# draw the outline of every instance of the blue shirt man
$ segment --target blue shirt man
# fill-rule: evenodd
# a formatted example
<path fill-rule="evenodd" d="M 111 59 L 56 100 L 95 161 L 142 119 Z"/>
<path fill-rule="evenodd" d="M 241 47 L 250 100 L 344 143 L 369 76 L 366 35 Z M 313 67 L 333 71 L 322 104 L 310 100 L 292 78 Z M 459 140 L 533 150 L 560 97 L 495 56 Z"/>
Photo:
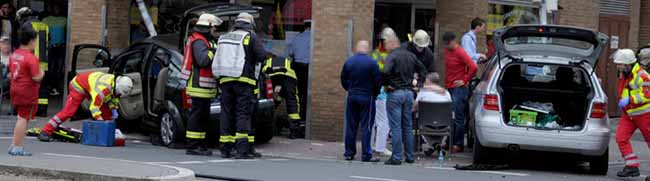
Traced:
<path fill-rule="evenodd" d="M 353 160 L 356 153 L 356 134 L 360 123 L 361 129 L 362 152 L 361 157 L 362 162 L 379 162 L 378 158 L 372 158 L 371 137 L 371 129 L 374 122 L 375 98 L 379 93 L 381 85 L 381 74 L 376 62 L 368 55 L 370 48 L 368 41 L 359 41 L 356 46 L 356 54 L 347 60 L 342 69 L 340 78 L 342 87 L 348 92 L 346 110 L 345 154 L 344 155 L 346 160 Z"/>
<path fill-rule="evenodd" d="M 306 27 L 305 31 L 297 35 L 289 45 L 288 50 L 288 52 L 289 56 L 294 58 L 295 62 L 299 63 L 308 64 L 310 63 L 311 59 L 310 53 L 311 39 L 311 32 L 309 27 Z"/>
<path fill-rule="evenodd" d="M 477 48 L 477 36 L 476 34 L 484 30 L 486 25 L 486 24 L 485 20 L 478 18 L 476 18 L 472 20 L 471 25 L 471 30 L 463 35 L 462 39 L 461 40 L 461 45 L 462 47 L 467 53 L 473 61 L 477 64 L 481 61 L 485 60 L 486 58 L 485 54 L 478 53 Z"/>

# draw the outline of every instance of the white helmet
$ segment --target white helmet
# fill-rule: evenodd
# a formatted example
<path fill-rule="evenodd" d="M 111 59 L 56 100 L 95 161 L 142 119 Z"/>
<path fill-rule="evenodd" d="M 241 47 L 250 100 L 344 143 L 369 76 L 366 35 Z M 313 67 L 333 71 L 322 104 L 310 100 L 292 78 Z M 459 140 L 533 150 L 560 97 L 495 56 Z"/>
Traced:
<path fill-rule="evenodd" d="M 251 15 L 251 14 L 244 12 L 243 12 L 239 14 L 236 20 L 236 22 L 245 22 L 251 24 L 255 23 L 254 22 L 254 16 Z"/>
<path fill-rule="evenodd" d="M 386 40 L 390 37 L 392 36 L 396 36 L 396 35 L 393 29 L 389 27 L 387 27 L 383 29 L 381 33 L 381 39 Z"/>
<path fill-rule="evenodd" d="M 32 15 L 33 14 L 31 9 L 28 7 L 23 7 L 19 9 L 16 13 L 16 17 L 19 21 L 20 20 L 24 18 Z"/>
<path fill-rule="evenodd" d="M 650 48 L 644 48 L 640 50 L 638 55 L 639 59 L 643 60 L 646 59 L 650 59 Z"/>
<path fill-rule="evenodd" d="M 222 20 L 216 16 L 211 14 L 209 14 L 205 13 L 207 14 L 202 14 L 199 18 L 197 23 L 196 24 L 196 25 L 203 26 L 209 26 L 207 27 L 217 26 L 221 25 L 223 22 L 223 20 Z"/>
<path fill-rule="evenodd" d="M 619 50 L 615 52 L 613 56 L 613 60 L 615 64 L 632 64 L 636 63 L 637 59 L 636 59 L 634 51 L 630 49 L 619 49 Z"/>
<path fill-rule="evenodd" d="M 424 31 L 422 30 L 417 30 L 414 35 L 413 40 L 413 41 L 417 46 L 421 48 L 428 47 L 430 44 L 430 38 L 428 34 Z"/>
<path fill-rule="evenodd" d="M 124 76 L 118 76 L 116 81 L 115 90 L 116 93 L 121 96 L 129 94 L 132 91 L 133 87 L 133 82 L 131 79 L 131 78 Z"/>

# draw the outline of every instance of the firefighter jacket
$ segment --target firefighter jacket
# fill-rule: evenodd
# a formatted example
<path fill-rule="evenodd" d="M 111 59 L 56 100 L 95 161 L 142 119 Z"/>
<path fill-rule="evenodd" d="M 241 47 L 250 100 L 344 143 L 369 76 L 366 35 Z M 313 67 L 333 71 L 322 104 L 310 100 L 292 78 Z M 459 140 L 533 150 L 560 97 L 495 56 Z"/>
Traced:
<path fill-rule="evenodd" d="M 185 47 L 181 71 L 181 77 L 182 83 L 186 85 L 186 94 L 192 97 L 205 98 L 214 98 L 217 93 L 217 83 L 212 74 L 210 65 L 214 56 L 216 45 L 214 41 L 210 41 L 203 35 L 201 33 L 195 32 L 189 38 Z"/>
<path fill-rule="evenodd" d="M 378 63 L 380 71 L 383 71 L 384 66 L 386 57 L 387 57 L 389 53 L 386 51 L 382 51 L 383 48 L 378 48 L 372 52 L 372 58 Z"/>
<path fill-rule="evenodd" d="M 291 63 L 293 62 L 287 58 L 278 57 L 276 58 L 271 58 L 267 59 L 261 71 L 265 73 L 272 77 L 280 75 L 283 75 L 297 80 L 297 77 L 295 72 L 291 67 Z"/>
<path fill-rule="evenodd" d="M 87 97 L 90 97 L 90 104 L 89 109 L 91 113 L 93 119 L 100 119 L 102 114 L 101 109 L 102 107 L 107 105 L 111 109 L 117 109 L 118 107 L 119 99 L 114 96 L 115 75 L 99 72 L 85 72 L 87 73 L 82 73 L 73 78 L 71 85 L 72 88 L 79 93 L 83 94 Z"/>
<path fill-rule="evenodd" d="M 244 31 L 248 34 L 242 39 L 242 43 L 245 54 L 245 62 L 242 71 L 241 76 L 222 76 L 218 79 L 220 83 L 224 83 L 236 81 L 252 85 L 253 86 L 257 86 L 257 79 L 259 75 L 261 67 L 260 65 L 266 58 L 266 52 L 259 39 L 255 33 L 251 24 L 240 22 L 236 22 L 233 26 L 234 32 Z M 221 61 L 223 60 L 217 59 L 215 61 Z"/>
<path fill-rule="evenodd" d="M 621 99 L 626 98 L 630 98 L 630 104 L 623 109 L 628 116 L 636 116 L 648 113 L 650 112 L 650 76 L 637 62 L 634 66 L 630 74 L 626 77 L 621 78 L 619 81 L 619 94 Z"/>
<path fill-rule="evenodd" d="M 47 24 L 41 22 L 35 21 L 30 23 L 33 30 L 37 33 L 36 40 L 36 45 L 34 50 L 34 54 L 40 61 L 40 66 L 43 71 L 47 71 L 48 69 L 48 58 L 47 54 L 49 34 L 49 28 Z"/>

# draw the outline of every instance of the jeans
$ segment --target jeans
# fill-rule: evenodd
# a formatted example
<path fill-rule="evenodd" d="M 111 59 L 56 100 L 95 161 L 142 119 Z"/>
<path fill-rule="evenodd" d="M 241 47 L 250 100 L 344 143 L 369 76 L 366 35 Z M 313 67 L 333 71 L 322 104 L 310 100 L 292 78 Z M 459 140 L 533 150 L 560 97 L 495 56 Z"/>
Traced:
<path fill-rule="evenodd" d="M 457 88 L 448 89 L 452 97 L 452 100 L 454 115 L 453 145 L 460 146 L 464 146 L 464 139 L 465 125 L 466 115 L 465 108 L 468 104 L 469 91 L 467 87 L 461 87 Z"/>
<path fill-rule="evenodd" d="M 405 90 L 396 90 L 393 92 L 388 93 L 386 105 L 387 107 L 390 130 L 392 135 L 393 153 L 390 159 L 397 160 L 402 160 L 402 152 L 405 151 L 406 160 L 414 160 L 415 158 L 414 152 L 415 148 L 413 126 L 413 116 L 412 112 L 414 99 L 413 98 L 413 92 L 409 90 Z"/>
<path fill-rule="evenodd" d="M 345 151 L 344 156 L 353 158 L 356 153 L 356 136 L 359 126 L 361 127 L 361 141 L 362 143 L 361 160 L 369 160 L 372 158 L 371 137 L 371 131 L 374 124 L 374 114 L 375 116 L 374 99 L 372 96 L 358 95 L 348 95 L 346 110 L 346 122 L 345 145 Z"/>

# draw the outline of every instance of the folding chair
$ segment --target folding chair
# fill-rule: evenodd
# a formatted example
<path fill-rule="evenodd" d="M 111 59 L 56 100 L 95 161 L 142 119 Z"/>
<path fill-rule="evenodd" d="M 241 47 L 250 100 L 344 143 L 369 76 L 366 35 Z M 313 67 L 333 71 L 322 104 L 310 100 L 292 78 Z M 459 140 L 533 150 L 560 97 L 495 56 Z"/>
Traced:
<path fill-rule="evenodd" d="M 453 111 L 451 102 L 438 103 L 430 102 L 417 102 L 418 106 L 417 120 L 416 127 L 417 145 L 421 150 L 422 142 L 423 141 L 433 147 L 435 142 L 442 143 L 443 139 L 442 138 L 446 135 L 450 142 L 453 143 L 453 138 L 452 134 L 453 126 Z M 440 138 L 436 140 L 435 138 Z"/>

